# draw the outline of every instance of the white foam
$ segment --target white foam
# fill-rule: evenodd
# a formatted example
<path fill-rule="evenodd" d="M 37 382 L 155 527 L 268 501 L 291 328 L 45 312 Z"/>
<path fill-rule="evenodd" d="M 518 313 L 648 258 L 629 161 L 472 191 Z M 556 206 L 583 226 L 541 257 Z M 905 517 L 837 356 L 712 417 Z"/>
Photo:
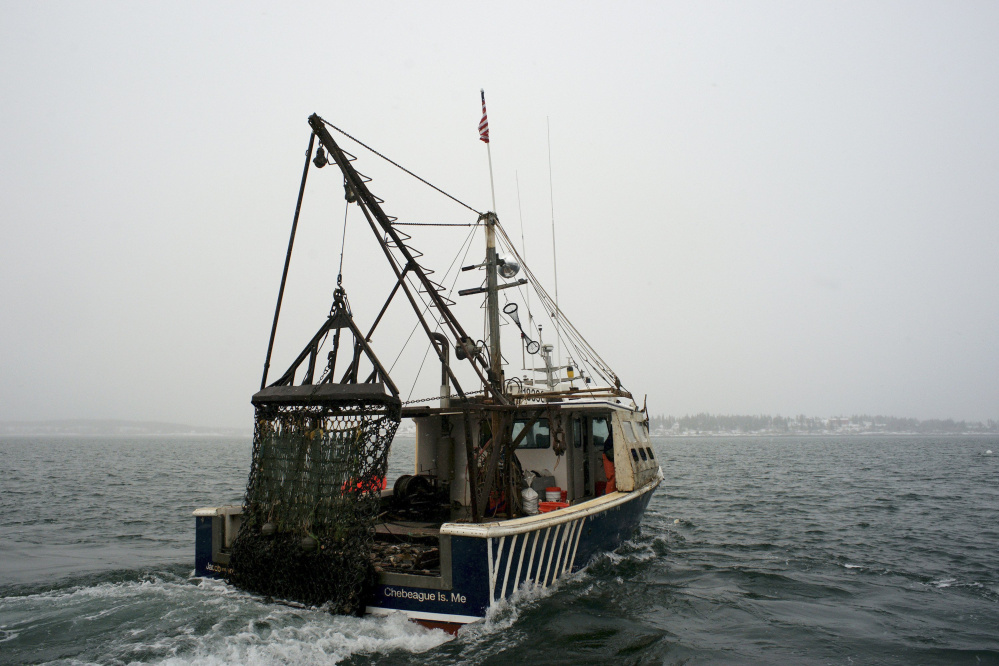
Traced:
<path fill-rule="evenodd" d="M 362 618 L 335 616 L 319 611 L 306 612 L 288 609 L 271 613 L 267 619 L 277 622 L 283 614 L 297 613 L 308 616 L 305 622 L 292 626 L 276 627 L 263 638 L 254 626 L 259 621 L 251 620 L 243 631 L 226 635 L 214 631 L 198 639 L 198 644 L 193 654 L 175 656 L 160 663 L 172 666 L 188 665 L 219 666 L 227 664 L 245 664 L 251 666 L 261 666 L 275 664 L 335 664 L 356 654 L 386 654 L 397 651 L 416 653 L 425 652 L 453 638 L 441 630 L 429 630 L 411 622 L 402 614 Z"/>
<path fill-rule="evenodd" d="M 586 574 L 586 567 L 579 571 L 564 575 L 546 587 L 534 586 L 532 582 L 525 581 L 512 595 L 497 602 L 489 608 L 483 621 L 467 624 L 460 628 L 458 635 L 462 640 L 475 641 L 512 627 L 520 617 L 522 611 L 557 592 L 567 582 L 582 579 Z"/>
<path fill-rule="evenodd" d="M 12 610 L 27 615 L 44 615 L 49 608 L 63 614 L 77 614 L 81 622 L 93 621 L 99 626 L 104 617 L 127 608 L 156 615 L 140 628 L 120 627 L 106 634 L 108 639 L 100 655 L 89 654 L 85 659 L 99 662 L 125 660 L 132 654 L 158 655 L 168 664 L 203 664 L 213 666 L 225 664 L 333 664 L 356 654 L 420 653 L 454 639 L 441 630 L 430 630 L 409 621 L 403 615 L 363 618 L 335 616 L 321 610 L 266 604 L 258 597 L 237 590 L 219 581 L 176 578 L 172 581 L 153 577 L 148 580 L 80 586 L 60 591 L 0 599 L 0 610 Z M 0 643 L 14 639 L 17 633 L 0 628 Z"/>
<path fill-rule="evenodd" d="M 947 578 L 936 581 L 932 581 L 931 584 L 938 588 L 947 588 L 952 586 L 957 580 L 953 578 Z"/>

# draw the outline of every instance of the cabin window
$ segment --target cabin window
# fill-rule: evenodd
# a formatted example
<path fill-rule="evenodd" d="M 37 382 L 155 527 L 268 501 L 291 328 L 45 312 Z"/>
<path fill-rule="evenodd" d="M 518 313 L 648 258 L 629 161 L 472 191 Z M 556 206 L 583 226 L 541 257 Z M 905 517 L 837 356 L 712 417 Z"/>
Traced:
<path fill-rule="evenodd" d="M 643 448 L 639 448 L 638 450 L 641 457 L 643 461 L 647 461 L 648 459 L 646 452 Z"/>
<path fill-rule="evenodd" d="M 646 447 L 646 451 L 648 452 L 649 458 L 654 460 L 655 456 L 652 448 L 650 447 Z"/>
<path fill-rule="evenodd" d="M 582 447 L 583 435 L 583 425 L 581 419 L 575 417 L 572 422 L 573 426 L 573 446 L 578 449 Z"/>
<path fill-rule="evenodd" d="M 594 451 L 602 451 L 605 443 L 609 438 L 610 434 L 606 417 L 596 417 L 592 419 L 592 434 Z"/>
<path fill-rule="evenodd" d="M 635 462 L 639 462 L 639 455 L 635 448 L 631 448 L 630 450 L 633 458 Z"/>
<path fill-rule="evenodd" d="M 633 428 L 633 423 L 630 421 L 622 421 L 622 427 L 624 434 L 625 440 L 630 443 L 635 443 L 637 442 L 635 434 Z"/>
<path fill-rule="evenodd" d="M 648 443 L 650 441 L 646 424 L 643 422 L 641 423 L 634 423 L 636 432 L 637 430 L 638 438 L 640 441 Z"/>
<path fill-rule="evenodd" d="M 519 449 L 547 449 L 551 447 L 551 439 L 548 418 L 540 418 L 533 425 L 530 432 L 525 435 L 518 446 Z M 512 436 L 514 440 L 517 438 L 530 421 L 529 420 L 515 420 L 513 425 Z"/>

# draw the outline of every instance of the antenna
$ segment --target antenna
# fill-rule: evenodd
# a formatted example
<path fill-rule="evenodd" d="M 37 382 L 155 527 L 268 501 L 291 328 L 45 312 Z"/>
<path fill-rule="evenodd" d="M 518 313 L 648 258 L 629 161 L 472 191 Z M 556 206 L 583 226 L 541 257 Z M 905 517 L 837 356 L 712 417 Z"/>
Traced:
<path fill-rule="evenodd" d="M 519 173 L 515 170 L 515 177 L 517 189 L 518 210 L 520 221 L 520 226 L 522 245 L 522 255 L 525 265 L 527 260 L 526 253 L 526 243 L 524 235 L 524 228 L 519 183 Z M 527 324 L 529 331 L 533 320 L 530 307 L 530 287 L 525 292 L 525 306 L 527 310 L 528 318 Z M 534 356 L 532 354 L 532 373 L 536 367 Z M 524 367 L 526 371 L 526 360 L 522 358 Z"/>
<path fill-rule="evenodd" d="M 559 329 L 558 318 L 560 314 L 558 294 L 557 261 L 555 230 L 554 205 L 552 178 L 551 145 L 550 138 L 550 121 L 547 115 L 546 120 L 548 143 L 549 181 L 551 213 L 552 239 L 553 263 L 554 277 L 555 311 L 553 318 L 553 322 L 556 327 L 557 332 Z M 558 346 L 556 363 L 561 363 L 561 335 L 556 335 Z"/>

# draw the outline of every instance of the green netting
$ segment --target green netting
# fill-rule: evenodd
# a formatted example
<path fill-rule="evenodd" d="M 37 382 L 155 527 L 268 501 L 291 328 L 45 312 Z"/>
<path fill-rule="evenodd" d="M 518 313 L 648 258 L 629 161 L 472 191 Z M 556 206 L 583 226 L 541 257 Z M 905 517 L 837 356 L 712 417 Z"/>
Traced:
<path fill-rule="evenodd" d="M 232 547 L 230 583 L 252 592 L 314 605 L 326 604 L 331 612 L 349 614 L 359 611 L 362 592 L 372 575 L 370 552 L 389 447 L 401 419 L 399 405 L 356 403 L 257 407 L 252 466 L 245 498 L 243 523 Z"/>

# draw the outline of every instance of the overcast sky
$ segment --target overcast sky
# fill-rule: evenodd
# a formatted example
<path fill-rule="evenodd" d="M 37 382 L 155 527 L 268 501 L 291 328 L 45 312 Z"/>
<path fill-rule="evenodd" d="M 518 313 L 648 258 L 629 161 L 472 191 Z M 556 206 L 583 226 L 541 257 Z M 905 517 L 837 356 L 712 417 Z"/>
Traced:
<path fill-rule="evenodd" d="M 519 241 L 522 214 L 528 260 L 543 280 L 551 281 L 551 195 L 554 201 L 560 305 L 652 413 L 889 414 L 922 418 L 999 419 L 999 4 L 982 2 L 316 3 L 114 3 L 0 2 L 0 419 L 120 418 L 250 427 L 250 395 L 257 389 L 313 111 L 369 143 L 480 210 L 491 208 L 485 146 L 477 138 L 480 87 L 487 94 L 499 217 Z M 326 314 L 338 261 L 345 205 L 336 175 L 329 169 L 312 173 L 274 369 L 280 373 Z M 360 319 L 375 314 L 391 283 L 373 240 L 355 212 L 348 222 L 343 282 Z M 358 154 L 388 212 L 408 221 L 472 222 L 475 215 L 417 193 L 366 155 Z M 467 229 L 414 232 L 416 247 L 449 265 Z M 411 330 L 399 308 L 385 333 Z M 396 352 L 377 334 L 374 346 L 390 365 Z M 457 288 L 474 286 L 480 276 L 464 275 Z M 550 123 L 552 189 L 547 168 Z M 466 263 L 482 259 L 477 244 Z M 407 396 L 412 379 L 397 378 Z"/>

